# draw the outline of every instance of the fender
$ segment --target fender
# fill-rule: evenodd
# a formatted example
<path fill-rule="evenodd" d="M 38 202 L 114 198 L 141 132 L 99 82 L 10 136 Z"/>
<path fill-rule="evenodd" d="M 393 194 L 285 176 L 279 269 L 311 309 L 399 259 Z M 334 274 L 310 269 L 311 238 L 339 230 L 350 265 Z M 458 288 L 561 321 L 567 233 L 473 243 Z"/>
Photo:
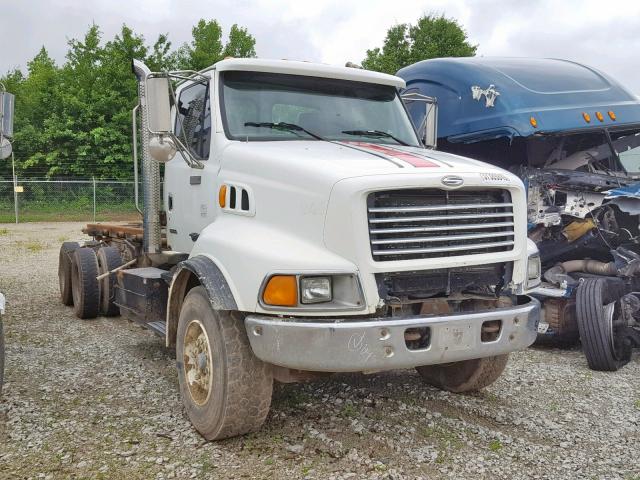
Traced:
<path fill-rule="evenodd" d="M 189 290 L 195 286 L 202 285 L 206 290 L 213 309 L 218 310 L 237 310 L 237 304 L 228 283 L 219 267 L 209 258 L 203 255 L 198 255 L 179 263 L 169 289 L 166 322 L 166 343 L 167 347 L 175 345 L 179 315 L 183 301 Z"/>

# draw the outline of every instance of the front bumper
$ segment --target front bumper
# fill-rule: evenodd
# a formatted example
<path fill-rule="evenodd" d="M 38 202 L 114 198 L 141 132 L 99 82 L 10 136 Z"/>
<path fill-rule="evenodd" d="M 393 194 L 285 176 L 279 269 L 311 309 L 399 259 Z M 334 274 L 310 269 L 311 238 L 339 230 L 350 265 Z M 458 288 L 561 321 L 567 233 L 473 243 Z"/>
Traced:
<path fill-rule="evenodd" d="M 245 326 L 254 354 L 265 362 L 293 369 L 330 372 L 348 372 L 385 370 L 453 362 L 503 354 L 526 348 L 535 341 L 540 314 L 540 303 L 532 297 L 522 296 L 516 306 L 469 313 L 435 316 L 431 315 L 393 318 L 386 317 L 361 320 L 327 320 L 292 318 L 281 318 L 257 315 L 248 315 L 245 320 Z M 430 339 L 427 348 L 410 351 L 405 342 L 405 331 L 410 328 L 425 328 L 430 328 Z M 482 323 L 493 320 L 502 320 L 500 332 L 495 340 L 484 342 L 480 339 Z"/>

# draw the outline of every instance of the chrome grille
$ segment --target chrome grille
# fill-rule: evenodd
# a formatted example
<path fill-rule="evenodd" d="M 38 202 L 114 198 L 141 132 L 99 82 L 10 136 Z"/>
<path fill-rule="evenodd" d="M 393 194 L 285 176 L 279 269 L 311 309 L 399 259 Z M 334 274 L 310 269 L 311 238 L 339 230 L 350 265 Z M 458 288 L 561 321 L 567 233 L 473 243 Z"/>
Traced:
<path fill-rule="evenodd" d="M 438 189 L 404 189 L 378 192 L 369 195 L 367 203 L 371 251 L 375 261 L 384 261 L 448 257 L 475 254 L 508 251 L 514 248 L 514 229 L 513 206 L 509 192 L 501 189 L 474 190 L 470 189 L 450 191 Z"/>

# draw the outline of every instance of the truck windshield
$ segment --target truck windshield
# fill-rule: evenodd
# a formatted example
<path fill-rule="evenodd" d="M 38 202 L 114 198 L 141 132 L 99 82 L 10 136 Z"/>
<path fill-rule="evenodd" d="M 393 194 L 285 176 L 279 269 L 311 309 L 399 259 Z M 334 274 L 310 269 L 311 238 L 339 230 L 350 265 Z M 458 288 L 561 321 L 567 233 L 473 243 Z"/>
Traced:
<path fill-rule="evenodd" d="M 610 134 L 613 145 L 625 170 L 629 173 L 635 175 L 640 174 L 640 129 L 637 128 L 632 130 L 616 131 L 611 131 Z"/>
<path fill-rule="evenodd" d="M 420 146 L 416 133 L 394 87 L 383 85 L 325 78 L 257 72 L 232 71 L 222 74 L 222 104 L 223 120 L 227 136 L 232 139 L 252 141 L 293 140 L 313 140 L 322 139 L 336 141 L 362 141 L 387 144 Z"/>
<path fill-rule="evenodd" d="M 601 129 L 576 133 L 566 133 L 547 135 L 539 137 L 532 137 L 528 143 L 528 157 L 537 161 L 529 161 L 532 166 L 566 169 L 595 173 L 637 173 L 640 169 L 640 130 L 609 130 Z"/>

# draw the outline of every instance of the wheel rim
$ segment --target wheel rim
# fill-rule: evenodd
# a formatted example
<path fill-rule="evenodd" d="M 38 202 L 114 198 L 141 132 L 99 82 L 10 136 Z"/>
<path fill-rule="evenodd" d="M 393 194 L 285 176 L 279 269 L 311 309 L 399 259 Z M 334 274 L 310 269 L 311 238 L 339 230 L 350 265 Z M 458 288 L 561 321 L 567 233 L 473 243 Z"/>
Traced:
<path fill-rule="evenodd" d="M 200 320 L 192 320 L 187 326 L 184 338 L 183 347 L 183 361 L 185 378 L 191 398 L 197 405 L 201 405 L 205 404 L 211 395 L 213 375 L 213 365 L 210 345 L 208 337 L 204 327 Z"/>

